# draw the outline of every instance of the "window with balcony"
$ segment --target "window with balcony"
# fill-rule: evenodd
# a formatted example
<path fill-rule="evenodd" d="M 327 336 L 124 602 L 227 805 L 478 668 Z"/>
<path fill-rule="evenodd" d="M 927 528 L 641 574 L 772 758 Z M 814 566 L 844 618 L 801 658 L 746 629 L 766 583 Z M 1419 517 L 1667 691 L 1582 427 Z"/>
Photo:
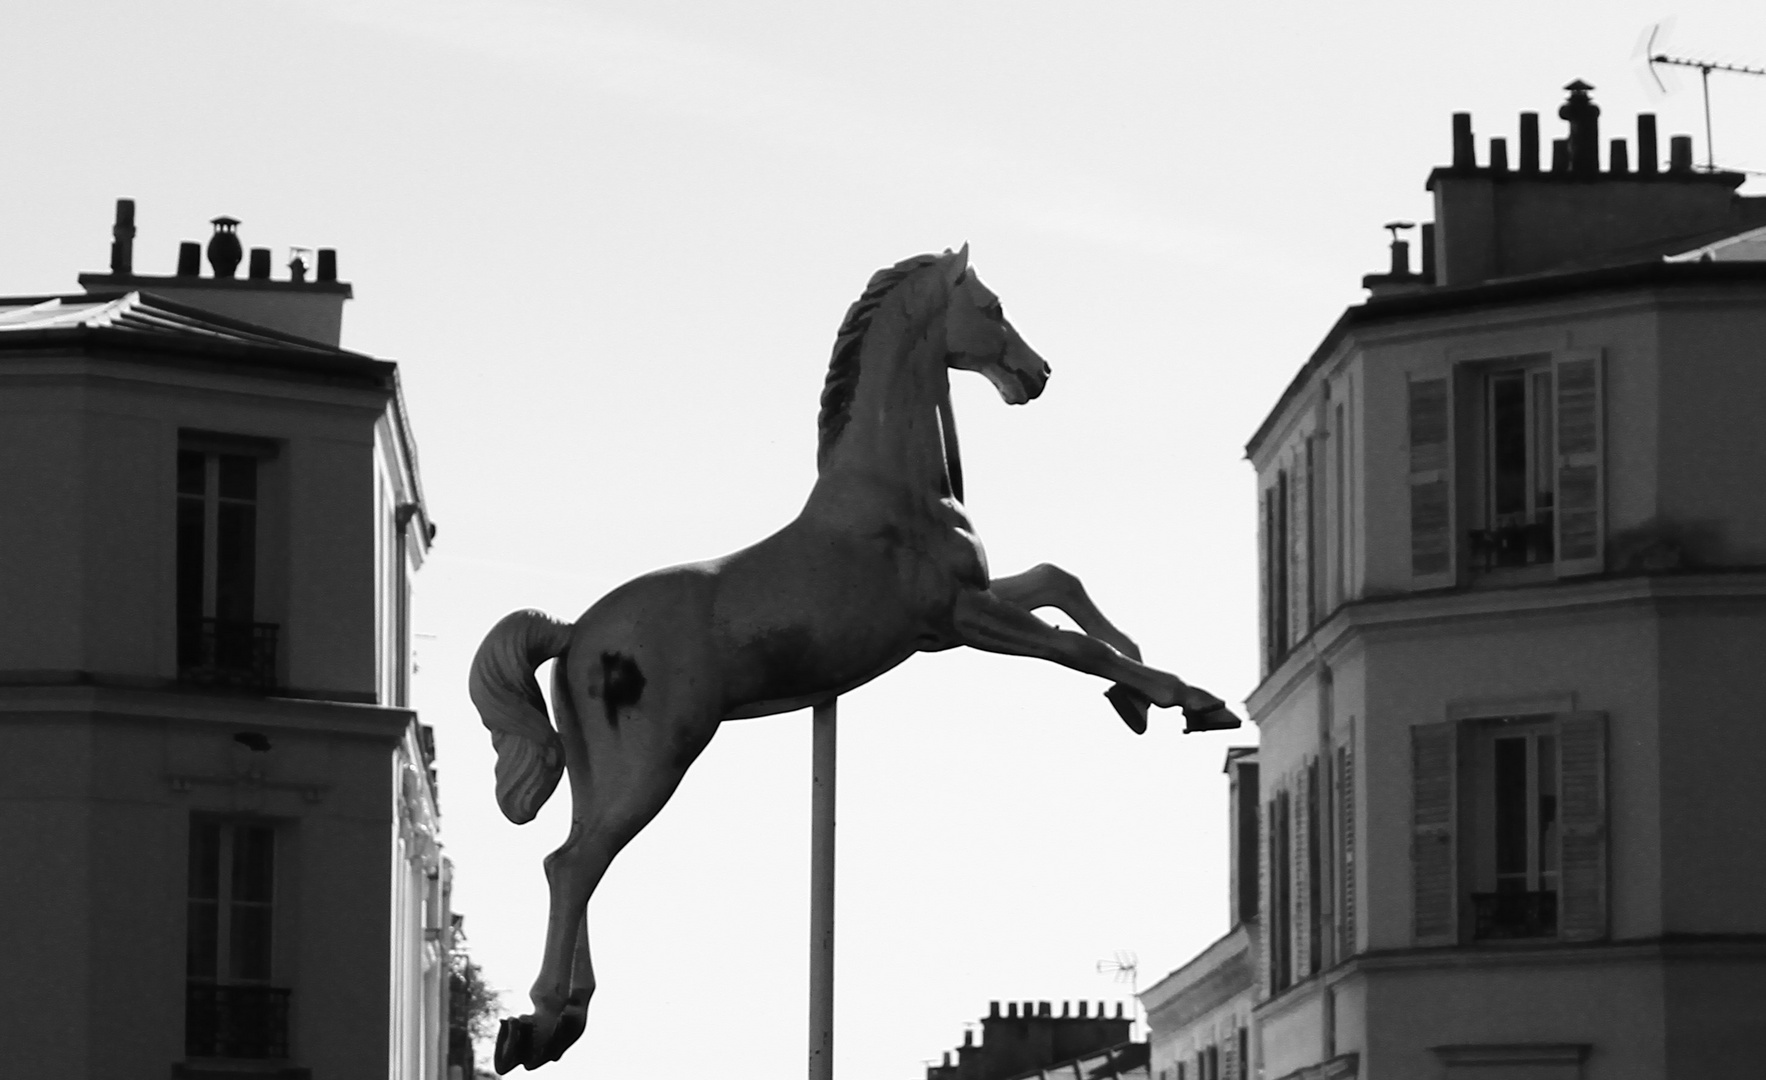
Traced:
<path fill-rule="evenodd" d="M 1599 713 L 1568 713 L 1548 716 L 1502 717 L 1412 727 L 1413 838 L 1412 859 L 1414 935 L 1419 946 L 1520 940 L 1591 940 L 1605 935 L 1606 916 L 1605 716 Z"/>
<path fill-rule="evenodd" d="M 1512 579 L 1516 570 L 1539 566 L 1539 575 L 1565 577 L 1604 570 L 1604 520 L 1602 354 L 1598 349 L 1459 364 L 1448 370 L 1412 375 L 1406 393 L 1411 587 L 1418 590 L 1477 581 Z"/>
<path fill-rule="evenodd" d="M 194 817 L 190 825 L 187 915 L 187 976 L 185 1044 L 187 1057 L 287 1058 L 289 990 L 273 986 L 274 962 L 276 833 L 272 825 L 256 821 Z"/>
<path fill-rule="evenodd" d="M 256 620 L 258 581 L 260 465 L 271 449 L 255 441 L 186 436 L 181 442 L 177 463 L 176 567 L 178 670 L 182 681 L 266 688 L 276 685 L 277 625 Z"/>
<path fill-rule="evenodd" d="M 1477 490 L 1479 524 L 1468 533 L 1472 569 L 1484 571 L 1554 562 L 1554 522 L 1553 399 L 1551 370 L 1546 362 L 1523 366 L 1501 367 L 1476 376 Z"/>

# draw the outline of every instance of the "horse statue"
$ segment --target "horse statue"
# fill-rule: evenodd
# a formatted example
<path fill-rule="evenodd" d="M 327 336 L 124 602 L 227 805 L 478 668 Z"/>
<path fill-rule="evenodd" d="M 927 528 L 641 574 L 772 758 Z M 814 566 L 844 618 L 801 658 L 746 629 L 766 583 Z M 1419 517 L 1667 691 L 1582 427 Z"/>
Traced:
<path fill-rule="evenodd" d="M 1051 371 L 1006 319 L 999 300 L 969 268 L 967 245 L 959 252 L 916 256 L 875 273 L 839 329 L 820 404 L 817 481 L 798 517 L 769 538 L 722 558 L 654 571 L 614 589 L 572 624 L 529 610 L 512 613 L 491 629 L 471 664 L 469 691 L 497 749 L 496 794 L 501 811 L 515 824 L 531 820 L 567 771 L 574 810 L 567 840 L 544 861 L 551 897 L 542 966 L 531 992 L 533 1013 L 502 1021 L 493 1062 L 499 1073 L 554 1061 L 582 1034 L 594 983 L 585 922 L 585 907 L 616 854 L 657 814 L 724 720 L 787 712 L 823 703 L 888 671 L 916 652 L 968 647 L 1047 660 L 1112 681 L 1106 695 L 1132 731 L 1145 731 L 1149 706 L 1181 707 L 1190 732 L 1239 726 L 1221 699 L 1140 661 L 1138 647 L 1099 612 L 1076 577 L 1047 563 L 1012 577 L 991 578 L 981 543 L 963 508 L 963 477 L 949 398 L 949 369 L 980 371 L 1010 405 L 1038 398 Z M 553 657 L 554 730 L 534 671 Z M 1084 632 L 1058 630 L 1031 613 L 1046 606 L 1065 611 Z"/>

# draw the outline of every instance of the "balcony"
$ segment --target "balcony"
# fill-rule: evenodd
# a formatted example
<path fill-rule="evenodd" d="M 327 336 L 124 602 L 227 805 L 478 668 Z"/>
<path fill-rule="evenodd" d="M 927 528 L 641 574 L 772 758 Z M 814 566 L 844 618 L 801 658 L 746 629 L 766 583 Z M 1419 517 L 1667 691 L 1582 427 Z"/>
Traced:
<path fill-rule="evenodd" d="M 290 990 L 256 985 L 223 985 L 193 982 L 187 985 L 185 1053 L 192 1058 L 215 1057 L 253 1059 L 276 1059 L 289 1057 L 288 1025 Z"/>
<path fill-rule="evenodd" d="M 179 681 L 197 684 L 262 689 L 276 687 L 278 624 L 229 621 L 211 618 L 181 620 L 178 630 Z"/>
<path fill-rule="evenodd" d="M 1474 917 L 1474 940 L 1504 940 L 1534 938 L 1554 938 L 1557 934 L 1557 893 L 1553 891 L 1505 891 L 1492 893 L 1472 893 Z"/>
<path fill-rule="evenodd" d="M 1489 571 L 1504 568 L 1550 564 L 1554 558 L 1554 532 L 1552 510 L 1539 510 L 1531 521 L 1524 519 L 1505 521 L 1492 528 L 1470 530 L 1467 535 L 1472 568 L 1477 571 Z"/>

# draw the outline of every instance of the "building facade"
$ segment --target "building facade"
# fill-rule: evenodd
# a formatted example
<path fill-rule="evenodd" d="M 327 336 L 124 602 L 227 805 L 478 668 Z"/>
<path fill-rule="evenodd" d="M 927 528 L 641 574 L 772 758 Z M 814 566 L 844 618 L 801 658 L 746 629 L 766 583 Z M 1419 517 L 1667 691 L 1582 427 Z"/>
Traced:
<path fill-rule="evenodd" d="M 1766 696 L 1766 430 L 1766 264 L 1757 260 L 1766 200 L 1737 195 L 1742 174 L 1693 169 L 1690 138 L 1675 137 L 1667 169 L 1660 167 L 1653 116 L 1638 118 L 1635 169 L 1627 140 L 1613 139 L 1604 164 L 1592 88 L 1573 82 L 1549 168 L 1540 164 L 1537 116 L 1522 114 L 1517 162 L 1498 138 L 1480 165 L 1468 115 L 1455 116 L 1453 164 L 1429 176 L 1436 210 L 1416 273 L 1400 240 L 1390 272 L 1365 279 L 1374 296 L 1340 318 L 1251 441 L 1261 521 L 1264 678 L 1248 703 L 1260 731 L 1263 909 L 1251 1054 L 1258 1077 L 1599 1078 L 1754 1076 L 1766 1054 L 1766 855 L 1745 824 L 1766 815 L 1766 734 L 1758 705 Z"/>
<path fill-rule="evenodd" d="M 0 1060 L 17 1075 L 442 1079 L 445 1074 L 450 868 L 439 847 L 432 739 L 408 706 L 410 580 L 432 538 L 395 365 L 338 347 L 343 303 L 332 252 L 296 256 L 288 279 L 272 279 L 268 250 L 253 250 L 246 279 L 233 276 L 243 256 L 232 219 L 219 219 L 208 249 L 214 276 L 201 277 L 196 244 L 184 244 L 176 276 L 148 277 L 133 273 L 133 203 L 119 205 L 110 273 L 81 275 L 85 294 L 0 299 L 0 733 L 0 913 L 16 932 L 5 943 Z"/>

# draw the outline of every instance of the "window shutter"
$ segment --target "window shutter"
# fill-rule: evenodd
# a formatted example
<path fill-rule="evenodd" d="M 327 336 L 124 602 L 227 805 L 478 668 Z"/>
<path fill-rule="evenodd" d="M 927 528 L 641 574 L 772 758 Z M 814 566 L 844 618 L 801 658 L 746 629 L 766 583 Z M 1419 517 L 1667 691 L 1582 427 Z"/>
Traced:
<path fill-rule="evenodd" d="M 1338 748 L 1338 775 L 1337 786 L 1340 805 L 1340 867 L 1341 897 L 1339 958 L 1346 958 L 1354 955 L 1356 948 L 1356 846 L 1353 753 L 1353 742 L 1347 742 Z"/>
<path fill-rule="evenodd" d="M 1454 829 L 1457 763 L 1457 724 L 1445 722 L 1412 726 L 1413 841 L 1412 856 L 1413 888 L 1413 938 L 1417 946 L 1456 945 L 1458 936 L 1457 856 Z"/>
<path fill-rule="evenodd" d="M 1274 630 L 1271 614 L 1274 601 L 1271 554 L 1271 546 L 1274 541 L 1272 514 L 1272 488 L 1265 488 L 1260 503 L 1258 550 L 1259 554 L 1259 580 L 1261 596 L 1259 611 L 1259 630 L 1265 677 L 1275 667 Z"/>
<path fill-rule="evenodd" d="M 1275 915 L 1273 900 L 1271 865 L 1272 833 L 1276 803 L 1272 800 L 1262 803 L 1258 832 L 1258 883 L 1261 916 L 1258 921 L 1258 955 L 1261 961 L 1257 966 L 1257 998 L 1264 1001 L 1272 996 L 1273 980 L 1271 976 L 1275 959 L 1272 946 L 1273 938 L 1271 931 Z"/>
<path fill-rule="evenodd" d="M 1292 925 L 1293 980 L 1296 984 L 1311 975 L 1311 914 L 1313 899 L 1308 854 L 1313 796 L 1310 771 L 1303 765 L 1291 782 L 1290 789 L 1294 791 L 1292 838 L 1289 846 L 1293 886 Z"/>
<path fill-rule="evenodd" d="M 1606 716 L 1602 712 L 1579 712 L 1560 715 L 1560 747 L 1561 763 L 1559 807 L 1561 845 L 1560 858 L 1559 934 L 1564 941 L 1597 940 L 1607 935 Z"/>
<path fill-rule="evenodd" d="M 1288 589 L 1290 642 L 1297 643 L 1306 636 L 1310 628 L 1307 613 L 1310 586 L 1306 545 L 1309 516 L 1309 460 L 1303 451 L 1296 457 L 1290 490 L 1289 527 L 1289 563 L 1291 570 Z"/>
<path fill-rule="evenodd" d="M 1604 564 L 1603 396 L 1600 350 L 1574 351 L 1553 357 L 1556 446 L 1556 485 L 1554 514 L 1556 570 L 1559 577 L 1602 572 Z"/>
<path fill-rule="evenodd" d="M 1448 378 L 1415 379 L 1409 383 L 1408 414 L 1411 562 L 1412 588 L 1420 589 L 1453 585 L 1455 577 L 1455 553 L 1452 504 L 1451 402 Z"/>

